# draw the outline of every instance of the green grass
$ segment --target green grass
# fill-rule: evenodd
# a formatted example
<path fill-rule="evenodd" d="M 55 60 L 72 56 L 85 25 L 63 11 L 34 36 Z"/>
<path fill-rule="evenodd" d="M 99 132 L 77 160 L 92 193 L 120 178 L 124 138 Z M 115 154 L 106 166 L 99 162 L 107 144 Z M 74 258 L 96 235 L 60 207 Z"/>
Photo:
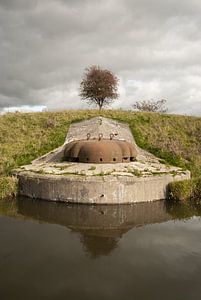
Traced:
<path fill-rule="evenodd" d="M 0 199 L 2 199 L 6 197 L 12 197 L 16 195 L 17 187 L 17 182 L 16 178 L 12 177 L 7 177 L 1 176 L 0 179 Z"/>
<path fill-rule="evenodd" d="M 169 199 L 175 201 L 182 201 L 201 200 L 201 178 L 194 178 L 190 180 L 184 180 L 170 183 L 169 186 Z"/>
<path fill-rule="evenodd" d="M 30 113 L 9 113 L 0 117 L 0 178 L 11 176 L 11 170 L 21 165 L 28 164 L 34 159 L 56 148 L 63 144 L 68 128 L 71 123 L 79 121 L 100 115 L 128 123 L 138 145 L 143 148 L 151 152 L 162 159 L 164 159 L 166 163 L 182 167 L 191 171 L 193 177 L 197 177 L 201 176 L 201 118 L 195 117 L 173 115 L 153 113 L 130 112 L 121 110 L 103 110 L 101 113 L 97 110 L 70 110 L 72 111 L 54 112 Z"/>

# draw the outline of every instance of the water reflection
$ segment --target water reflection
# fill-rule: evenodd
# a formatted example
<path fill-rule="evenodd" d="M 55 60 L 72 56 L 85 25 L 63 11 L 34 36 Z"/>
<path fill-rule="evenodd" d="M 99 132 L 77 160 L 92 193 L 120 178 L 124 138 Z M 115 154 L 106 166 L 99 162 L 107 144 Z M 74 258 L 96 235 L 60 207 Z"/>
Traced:
<path fill-rule="evenodd" d="M 200 281 L 201 273 L 201 242 L 200 237 L 201 219 L 193 216 L 200 216 L 201 212 L 199 203 L 170 204 L 165 202 L 146 203 L 134 205 L 112 206 L 98 206 L 70 205 L 25 199 L 18 199 L 18 201 L 0 201 L 0 273 L 1 279 L 0 283 L 1 299 L 11 300 L 16 299 L 36 299 L 85 299 L 111 299 L 120 300 L 124 298 L 130 300 L 134 298 L 141 299 L 167 300 L 171 299 L 194 300 L 200 299 L 201 291 Z M 147 224 L 159 223 L 155 225 L 147 225 Z"/>
<path fill-rule="evenodd" d="M 94 206 L 73 204 L 74 205 L 69 205 L 62 203 L 55 203 L 38 200 L 32 200 L 24 197 L 22 198 L 18 198 L 17 203 L 18 213 L 26 217 L 27 217 L 50 223 L 59 224 L 67 227 L 73 231 L 80 233 L 80 239 L 85 251 L 92 257 L 97 257 L 101 255 L 108 255 L 117 247 L 122 235 L 129 231 L 131 228 L 148 224 L 159 223 L 164 222 L 172 218 L 168 212 L 164 201 L 159 201 L 151 203 L 145 203 L 129 205 L 99 205 Z"/>
<path fill-rule="evenodd" d="M 196 201 L 182 202 L 176 202 L 172 203 L 166 202 L 166 208 L 167 212 L 171 215 L 173 219 L 177 219 L 180 220 L 184 219 L 188 219 L 194 216 L 201 216 L 201 203 L 198 199 L 198 201 L 194 200 Z"/>
<path fill-rule="evenodd" d="M 0 201 L 0 214 L 14 217 L 35 219 L 44 222 L 58 224 L 66 227 L 72 231 L 80 234 L 80 240 L 86 253 L 92 257 L 97 257 L 101 255 L 109 255 L 118 245 L 119 241 L 125 233 L 129 231 L 130 229 L 148 224 L 161 223 L 172 219 L 176 220 L 187 219 L 193 216 L 201 216 L 201 206 L 199 202 L 187 203 L 169 203 L 165 201 L 158 201 L 150 203 L 141 203 L 129 205 L 80 205 L 76 204 L 72 205 L 63 203 L 57 203 L 38 200 L 33 200 L 25 197 L 21 197 L 12 201 Z"/>

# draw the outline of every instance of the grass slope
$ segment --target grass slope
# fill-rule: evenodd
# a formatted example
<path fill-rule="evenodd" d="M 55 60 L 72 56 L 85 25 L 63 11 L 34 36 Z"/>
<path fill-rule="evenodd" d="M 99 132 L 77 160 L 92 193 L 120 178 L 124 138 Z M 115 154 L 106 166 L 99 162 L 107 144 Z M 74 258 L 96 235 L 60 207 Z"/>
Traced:
<path fill-rule="evenodd" d="M 13 193 L 13 189 L 10 186 L 10 178 L 8 186 L 2 178 L 9 177 L 12 169 L 24 164 L 28 164 L 34 159 L 42 155 L 63 144 L 67 130 L 72 122 L 90 118 L 99 115 L 99 111 L 95 110 L 71 110 L 73 111 L 30 113 L 9 113 L 0 117 L 0 198 L 6 194 Z M 190 169 L 192 173 L 193 177 L 201 176 L 201 118 L 195 117 L 173 115 L 153 113 L 147 113 L 131 112 L 120 110 L 105 110 L 101 112 L 102 116 L 120 120 L 128 123 L 138 145 L 143 148 L 162 158 L 168 163 Z"/>

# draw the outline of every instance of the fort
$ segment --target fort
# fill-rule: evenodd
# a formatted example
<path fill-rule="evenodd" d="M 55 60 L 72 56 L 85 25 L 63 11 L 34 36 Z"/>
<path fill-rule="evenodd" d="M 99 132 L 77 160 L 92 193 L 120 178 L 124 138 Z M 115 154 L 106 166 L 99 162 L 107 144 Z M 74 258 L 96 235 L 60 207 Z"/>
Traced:
<path fill-rule="evenodd" d="M 152 154 L 138 147 L 132 134 L 127 124 L 114 120 L 102 117 L 96 117 L 91 119 L 75 123 L 70 126 L 64 144 L 58 148 L 35 160 L 29 165 L 18 168 L 15 172 L 19 179 L 19 194 L 32 198 L 36 198 L 54 201 L 60 201 L 72 203 L 99 204 L 118 204 L 142 202 L 154 201 L 166 198 L 167 194 L 168 184 L 173 181 L 181 180 L 190 178 L 190 172 L 177 167 L 171 166 L 166 164 Z"/>

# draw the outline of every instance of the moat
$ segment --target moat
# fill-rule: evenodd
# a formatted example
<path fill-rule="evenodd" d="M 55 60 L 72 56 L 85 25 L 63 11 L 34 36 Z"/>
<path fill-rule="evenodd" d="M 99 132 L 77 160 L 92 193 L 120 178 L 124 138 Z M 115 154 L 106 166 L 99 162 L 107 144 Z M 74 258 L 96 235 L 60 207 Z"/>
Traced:
<path fill-rule="evenodd" d="M 100 205 L 96 206 L 86 205 L 73 205 L 20 198 L 16 200 L 0 202 L 0 285 L 1 299 L 88 299 L 143 299 L 199 300 L 201 293 L 200 279 L 201 273 L 201 242 L 200 238 L 201 220 L 201 209 L 199 204 L 192 206 L 175 204 L 171 206 L 164 201 L 126 205 Z"/>

